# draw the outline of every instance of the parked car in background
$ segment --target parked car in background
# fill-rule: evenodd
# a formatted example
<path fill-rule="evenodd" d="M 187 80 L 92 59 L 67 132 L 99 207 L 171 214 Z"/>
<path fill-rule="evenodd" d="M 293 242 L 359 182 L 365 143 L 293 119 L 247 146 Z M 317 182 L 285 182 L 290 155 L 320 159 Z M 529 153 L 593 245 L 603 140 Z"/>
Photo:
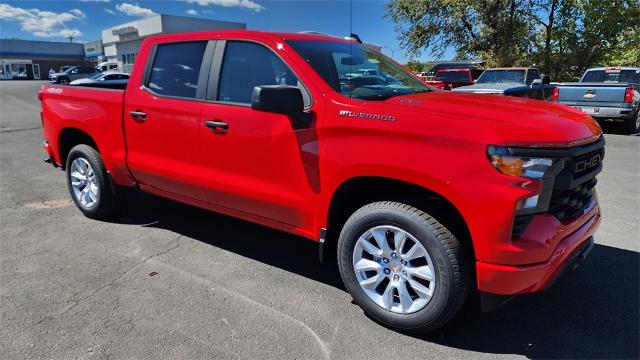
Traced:
<path fill-rule="evenodd" d="M 437 72 L 442 69 L 467 68 L 478 68 L 483 65 L 483 61 L 456 61 L 452 62 L 442 62 L 435 65 L 427 72 L 425 73 L 424 78 L 426 80 L 433 80 Z"/>
<path fill-rule="evenodd" d="M 79 79 L 71 82 L 70 85 L 108 88 L 125 89 L 127 82 L 129 78 L 129 74 L 118 72 L 106 72 L 102 73 L 98 73 L 88 78 Z"/>
<path fill-rule="evenodd" d="M 541 75 L 538 69 L 534 68 L 518 67 L 513 67 L 509 68 L 494 68 L 485 70 L 475 82 L 475 84 L 456 88 L 452 91 L 469 93 L 492 94 L 546 100 L 552 100 L 552 96 L 555 85 L 550 84 L 550 78 L 546 75 Z"/>
<path fill-rule="evenodd" d="M 143 40 L 126 90 L 43 85 L 40 94 L 46 160 L 65 169 L 70 196 L 83 214 L 92 218 L 107 219 L 118 207 L 120 188 L 129 187 L 268 226 L 316 241 L 320 258 L 336 254 L 340 274 L 353 299 L 370 316 L 392 328 L 415 332 L 432 331 L 450 321 L 476 289 L 486 311 L 517 295 L 545 290 L 564 270 L 573 271 L 593 248 L 593 236 L 601 220 L 595 188 L 604 153 L 604 138 L 595 121 L 586 114 L 553 103 L 435 91 L 403 67 L 368 46 L 352 40 L 309 34 L 233 30 L 157 35 Z M 345 90 L 339 80 L 352 66 L 377 69 L 384 82 Z M 229 273 L 241 280 L 251 274 L 239 268 Z"/>
<path fill-rule="evenodd" d="M 416 75 L 417 76 L 423 80 L 426 80 L 427 78 L 427 74 L 429 73 L 425 72 L 420 72 L 416 73 Z"/>
<path fill-rule="evenodd" d="M 450 90 L 462 86 L 472 85 L 477 78 L 484 72 L 480 69 L 470 68 L 453 68 L 451 69 L 442 69 L 437 71 L 434 79 L 426 82 L 431 86 L 445 90 Z"/>
<path fill-rule="evenodd" d="M 72 81 L 78 79 L 87 78 L 101 72 L 93 67 L 85 66 L 74 66 L 69 68 L 65 71 L 61 73 L 52 74 L 48 80 L 53 83 L 64 84 L 68 84 Z"/>
<path fill-rule="evenodd" d="M 118 63 L 114 62 L 102 62 L 95 66 L 96 69 L 102 72 L 111 71 L 115 71 L 118 67 Z"/>
<path fill-rule="evenodd" d="M 601 123 L 608 121 L 616 122 L 622 125 L 625 131 L 629 133 L 640 133 L 640 67 L 600 67 L 588 69 L 577 83 L 562 83 L 555 89 L 553 97 L 554 101 L 576 108 L 588 114 Z"/>

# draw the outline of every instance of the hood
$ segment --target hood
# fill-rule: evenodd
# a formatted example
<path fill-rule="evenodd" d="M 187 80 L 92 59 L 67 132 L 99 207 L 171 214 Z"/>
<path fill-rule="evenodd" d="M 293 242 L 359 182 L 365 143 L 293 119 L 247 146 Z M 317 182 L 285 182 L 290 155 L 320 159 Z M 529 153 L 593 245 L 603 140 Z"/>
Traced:
<path fill-rule="evenodd" d="M 561 147 L 571 146 L 592 141 L 601 136 L 602 132 L 601 128 L 591 117 L 580 111 L 570 107 L 550 102 L 513 97 L 459 93 L 443 91 L 434 91 L 430 92 L 390 98 L 383 103 L 393 107 L 400 120 L 402 116 L 416 116 L 416 114 L 405 114 L 399 108 L 421 112 L 430 118 L 438 119 L 444 123 L 458 119 L 467 123 L 471 122 L 491 128 L 503 137 L 506 145 L 515 146 L 530 146 Z M 457 127 L 452 124 L 452 130 Z"/>
<path fill-rule="evenodd" d="M 524 84 L 516 83 L 477 83 L 472 85 L 458 87 L 453 91 L 464 92 L 491 93 L 502 93 L 506 90 L 525 86 Z"/>

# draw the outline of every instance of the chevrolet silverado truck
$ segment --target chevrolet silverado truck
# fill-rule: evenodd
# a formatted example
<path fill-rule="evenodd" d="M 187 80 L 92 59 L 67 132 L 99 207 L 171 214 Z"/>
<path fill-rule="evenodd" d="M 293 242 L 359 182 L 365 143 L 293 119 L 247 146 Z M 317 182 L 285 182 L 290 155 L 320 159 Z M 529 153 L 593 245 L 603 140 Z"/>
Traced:
<path fill-rule="evenodd" d="M 556 104 L 518 98 L 460 94 L 434 90 L 401 65 L 358 41 L 318 35 L 231 30 L 150 36 L 141 45 L 126 90 L 44 85 L 40 92 L 46 160 L 65 171 L 70 195 L 80 211 L 90 218 L 102 219 L 113 216 L 123 188 L 132 188 L 267 226 L 318 242 L 320 259 L 336 257 L 341 276 L 354 301 L 370 316 L 393 329 L 410 332 L 430 331 L 444 325 L 455 315 L 473 291 L 479 290 L 482 308 L 489 309 L 514 296 L 540 291 L 550 286 L 565 269 L 574 269 L 590 251 L 601 217 L 594 187 L 604 154 L 604 141 L 598 124 L 583 112 Z M 340 76 L 361 68 L 377 69 L 386 82 L 346 89 L 340 86 Z"/>
<path fill-rule="evenodd" d="M 510 68 L 494 68 L 485 70 L 477 79 L 473 85 L 456 87 L 453 91 L 459 92 L 510 96 L 528 98 L 542 100 L 551 100 L 553 91 L 555 85 L 550 84 L 550 80 L 549 76 L 540 74 L 539 70 L 535 68 L 523 68 L 514 67 Z"/>
<path fill-rule="evenodd" d="M 573 107 L 586 113 L 601 123 L 612 121 L 621 124 L 625 132 L 634 134 L 640 132 L 640 67 L 601 67 L 588 69 L 577 83 L 562 83 L 553 92 L 553 101 Z"/>

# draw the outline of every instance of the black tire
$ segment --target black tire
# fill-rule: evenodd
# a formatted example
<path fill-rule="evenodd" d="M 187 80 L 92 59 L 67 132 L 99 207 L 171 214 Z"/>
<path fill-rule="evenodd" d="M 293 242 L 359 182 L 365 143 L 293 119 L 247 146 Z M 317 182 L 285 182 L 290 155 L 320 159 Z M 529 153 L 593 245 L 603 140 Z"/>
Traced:
<path fill-rule="evenodd" d="M 82 144 L 72 148 L 68 155 L 66 162 L 66 174 L 68 187 L 71 197 L 77 206 L 84 215 L 90 218 L 97 219 L 107 219 L 115 213 L 116 207 L 116 191 L 115 186 L 111 181 L 100 155 L 93 147 Z M 98 192 L 95 204 L 90 207 L 83 205 L 76 196 L 72 184 L 71 170 L 73 161 L 81 157 L 90 164 L 94 174 L 95 183 L 98 188 Z"/>
<path fill-rule="evenodd" d="M 346 287 L 355 301 L 368 315 L 384 325 L 403 332 L 420 333 L 434 330 L 448 323 L 465 303 L 470 289 L 469 264 L 463 248 L 460 243 L 450 231 L 427 213 L 408 205 L 395 202 L 375 202 L 360 208 L 348 219 L 343 228 L 338 243 L 338 263 L 341 275 Z M 428 252 L 434 264 L 436 285 L 431 299 L 424 308 L 412 313 L 404 314 L 390 311 L 378 305 L 366 295 L 358 282 L 353 266 L 353 254 L 358 238 L 368 230 L 380 225 L 389 225 L 402 229 L 418 240 Z"/>
<path fill-rule="evenodd" d="M 636 134 L 640 132 L 640 110 L 638 110 L 635 116 L 627 119 L 626 118 L 623 124 L 625 132 L 628 134 Z"/>

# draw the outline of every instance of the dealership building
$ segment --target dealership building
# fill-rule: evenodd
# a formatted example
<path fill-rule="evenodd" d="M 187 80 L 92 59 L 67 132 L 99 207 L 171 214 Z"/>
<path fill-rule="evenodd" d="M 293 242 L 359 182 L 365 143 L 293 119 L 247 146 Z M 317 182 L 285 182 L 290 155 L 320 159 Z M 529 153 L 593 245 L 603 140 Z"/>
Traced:
<path fill-rule="evenodd" d="M 160 14 L 158 15 L 134 21 L 109 28 L 102 31 L 102 45 L 105 61 L 117 62 L 122 70 L 126 72 L 130 71 L 139 48 L 144 38 L 155 34 L 212 30 L 237 29 L 246 29 L 246 24 L 242 23 L 187 17 Z"/>
<path fill-rule="evenodd" d="M 49 70 L 54 69 L 57 73 L 63 66 L 84 65 L 90 65 L 94 66 L 105 61 L 116 62 L 121 70 L 129 72 L 142 41 L 147 37 L 155 34 L 212 30 L 235 29 L 246 29 L 246 24 L 234 22 L 159 14 L 154 16 L 130 22 L 109 28 L 102 31 L 100 40 L 83 43 L 54 42 L 23 40 L 0 40 L 0 79 L 47 79 Z"/>
<path fill-rule="evenodd" d="M 77 43 L 39 41 L 17 40 L 10 40 L 2 39 L 0 42 L 0 79 L 47 79 L 49 70 L 53 69 L 57 72 L 62 66 L 71 65 L 81 65 L 85 63 L 85 54 L 83 44 Z"/>

